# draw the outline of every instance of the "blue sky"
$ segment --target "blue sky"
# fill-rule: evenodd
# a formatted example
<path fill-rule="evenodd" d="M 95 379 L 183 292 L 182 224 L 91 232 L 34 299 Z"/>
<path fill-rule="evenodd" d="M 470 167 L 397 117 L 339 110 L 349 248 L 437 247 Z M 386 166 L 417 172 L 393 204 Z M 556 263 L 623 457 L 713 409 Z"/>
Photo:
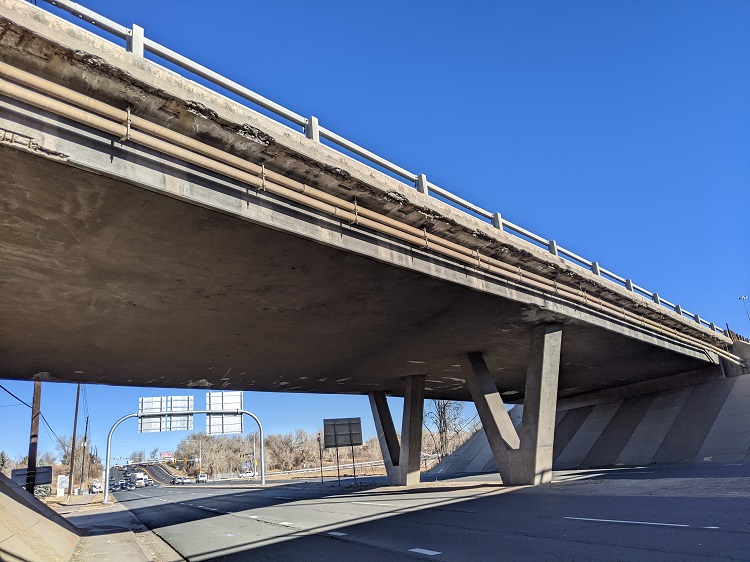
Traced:
<path fill-rule="evenodd" d="M 750 4 L 744 1 L 503 1 L 464 3 L 432 1 L 362 3 L 282 1 L 265 3 L 174 1 L 90 2 L 81 3 L 124 25 L 139 23 L 151 38 L 231 78 L 302 115 L 317 115 L 321 124 L 470 201 L 567 248 L 720 325 L 750 336 L 750 322 L 738 297 L 749 293 L 750 175 Z M 246 392 L 246 405 L 260 416 L 269 432 L 319 428 L 322 417 L 362 416 L 367 437 L 375 434 L 366 397 L 323 397 Z M 88 386 L 87 394 L 94 441 L 103 455 L 106 431 L 117 418 L 136 409 L 138 396 L 179 394 L 183 391 Z M 44 384 L 43 411 L 57 433 L 71 434 L 74 385 Z M 28 410 L 0 391 L 0 423 L 24 430 L 4 433 L 0 446 L 14 456 L 25 452 Z M 169 450 L 184 433 L 137 436 L 134 422 L 126 422 L 113 441 L 116 456 L 139 448 Z M 30 402 L 32 383 L 3 381 L 4 386 Z M 50 439 L 42 432 L 40 450 L 53 449 Z M 203 404 L 204 392 L 196 392 L 196 404 Z"/>

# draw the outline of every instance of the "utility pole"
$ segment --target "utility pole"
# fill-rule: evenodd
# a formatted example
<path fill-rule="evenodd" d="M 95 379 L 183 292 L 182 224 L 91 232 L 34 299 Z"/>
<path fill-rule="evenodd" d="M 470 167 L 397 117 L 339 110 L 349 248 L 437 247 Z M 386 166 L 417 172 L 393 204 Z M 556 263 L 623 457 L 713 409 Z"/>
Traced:
<path fill-rule="evenodd" d="M 199 474 L 203 473 L 202 468 L 202 439 L 199 438 Z"/>
<path fill-rule="evenodd" d="M 89 419 L 87 415 L 83 443 L 82 457 L 81 482 L 81 487 L 84 488 L 84 474 L 86 458 L 87 440 L 89 425 Z"/>
<path fill-rule="evenodd" d="M 77 420 L 79 407 L 80 389 L 81 385 L 78 382 L 77 388 L 73 432 L 71 447 L 71 453 L 68 490 L 68 502 L 69 504 L 72 493 L 74 470 L 75 452 L 76 440 Z"/>
<path fill-rule="evenodd" d="M 35 381 L 34 386 L 31 423 L 27 471 L 26 480 L 26 490 L 33 495 L 36 481 L 37 458 L 38 438 L 40 412 L 41 394 L 41 381 Z"/>
<path fill-rule="evenodd" d="M 747 296 L 744 295 L 739 297 L 739 299 L 743 301 L 743 303 L 746 313 L 748 317 L 748 320 L 750 320 L 750 311 L 748 311 L 748 308 L 746 303 L 748 298 Z"/>

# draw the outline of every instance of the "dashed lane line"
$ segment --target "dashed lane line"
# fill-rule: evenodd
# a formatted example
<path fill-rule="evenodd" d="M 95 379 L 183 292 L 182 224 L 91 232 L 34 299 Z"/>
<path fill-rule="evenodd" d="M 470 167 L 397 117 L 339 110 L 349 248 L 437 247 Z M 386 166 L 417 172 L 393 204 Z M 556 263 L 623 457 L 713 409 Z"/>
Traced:
<path fill-rule="evenodd" d="M 395 504 L 393 504 L 385 502 L 369 502 L 351 501 L 350 504 L 363 505 L 373 506 L 382 507 L 380 506 L 387 507 L 399 507 Z"/>
<path fill-rule="evenodd" d="M 408 550 L 411 552 L 431 556 L 435 556 L 441 554 L 441 552 L 426 549 L 418 548 L 413 548 Z"/>
<path fill-rule="evenodd" d="M 712 530 L 719 529 L 719 527 L 713 526 L 703 526 L 684 524 L 671 523 L 625 520 L 616 520 L 592 518 L 570 517 L 564 517 L 564 519 L 573 520 L 595 522 L 623 524 L 638 525 L 657 526 L 668 527 L 691 528 L 711 529 Z"/>

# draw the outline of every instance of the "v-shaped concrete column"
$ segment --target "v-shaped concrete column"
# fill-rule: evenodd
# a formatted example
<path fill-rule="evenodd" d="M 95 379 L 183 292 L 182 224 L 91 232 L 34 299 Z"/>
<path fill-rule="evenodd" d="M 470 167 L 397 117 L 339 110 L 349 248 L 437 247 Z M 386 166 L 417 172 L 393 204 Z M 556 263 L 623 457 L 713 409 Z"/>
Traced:
<path fill-rule="evenodd" d="M 399 466 L 399 484 L 407 486 L 415 485 L 420 483 L 420 469 L 424 399 L 425 376 L 407 376 L 406 381 L 406 390 L 404 399 Z"/>
<path fill-rule="evenodd" d="M 369 392 L 369 397 L 381 450 L 389 482 L 396 485 L 399 481 L 399 472 L 400 446 L 390 410 L 387 402 L 386 395 L 384 391 Z"/>
<path fill-rule="evenodd" d="M 420 464 L 424 402 L 425 375 L 405 377 L 406 383 L 402 421 L 401 442 L 400 446 L 384 391 L 377 391 L 369 393 L 369 398 L 389 482 L 395 485 L 414 485 L 420 483 Z"/>
<path fill-rule="evenodd" d="M 559 371 L 562 337 L 562 326 L 549 324 L 535 326 L 532 331 L 524 401 L 524 410 L 520 428 L 521 454 L 527 473 L 525 480 L 530 484 L 538 484 L 550 482 L 552 478 L 552 471 L 554 436 Z"/>
<path fill-rule="evenodd" d="M 538 484 L 551 481 L 552 469 L 554 431 L 562 331 L 560 325 L 537 325 L 532 330 L 529 361 L 527 369 L 523 419 L 519 432 L 515 430 L 481 352 L 473 352 L 459 357 L 472 398 L 475 403 L 503 483 L 511 485 L 526 484 Z"/>

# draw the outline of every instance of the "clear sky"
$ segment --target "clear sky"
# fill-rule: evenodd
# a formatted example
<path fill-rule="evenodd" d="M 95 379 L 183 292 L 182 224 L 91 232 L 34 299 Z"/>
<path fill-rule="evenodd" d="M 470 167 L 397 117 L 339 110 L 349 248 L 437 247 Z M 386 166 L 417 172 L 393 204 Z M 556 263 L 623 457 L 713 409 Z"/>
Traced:
<path fill-rule="evenodd" d="M 378 2 L 323 1 L 231 2 L 129 0 L 109 3 L 83 0 L 82 4 L 124 25 L 140 24 L 151 38 L 303 115 L 317 115 L 321 124 L 470 201 L 563 246 L 716 323 L 750 336 L 750 323 L 739 297 L 750 293 L 750 103 L 750 3 L 745 1 L 635 0 L 590 1 Z M 323 417 L 362 416 L 366 438 L 375 434 L 366 397 L 246 393 L 246 406 L 260 416 L 268 432 L 319 428 Z M 87 386 L 87 395 L 94 442 L 103 456 L 106 434 L 114 420 L 136 409 L 138 396 L 183 395 L 185 391 Z M 29 410 L 0 390 L 0 424 L 19 430 L 2 432 L 0 447 L 13 456 L 26 453 Z M 57 434 L 71 434 L 75 386 L 45 382 L 42 409 Z M 140 448 L 170 450 L 185 433 L 138 435 L 131 420 L 114 436 L 115 457 Z M 30 403 L 32 382 L 0 382 Z M 40 452 L 54 447 L 42 430 Z M 195 392 L 197 405 L 204 405 L 204 392 Z M 398 418 L 399 401 L 393 401 L 394 416 Z"/>

